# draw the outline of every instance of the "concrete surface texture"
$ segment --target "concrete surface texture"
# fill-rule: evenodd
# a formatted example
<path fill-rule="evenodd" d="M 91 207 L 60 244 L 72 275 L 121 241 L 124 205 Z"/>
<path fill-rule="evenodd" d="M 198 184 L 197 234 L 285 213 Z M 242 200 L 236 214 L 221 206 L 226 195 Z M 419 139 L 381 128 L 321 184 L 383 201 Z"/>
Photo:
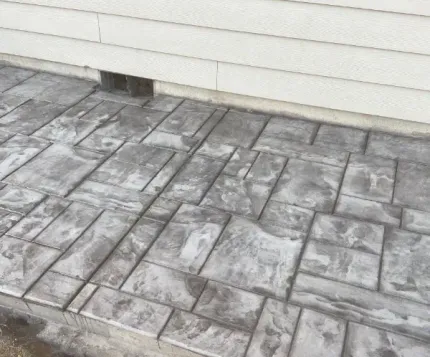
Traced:
<path fill-rule="evenodd" d="M 170 356 L 269 357 L 382 357 L 426 357 L 430 352 L 430 140 L 328 125 L 297 119 L 240 111 L 173 97 L 135 98 L 95 91 L 95 83 L 8 67 L 0 68 L 0 232 L 0 304 L 84 330 L 140 343 L 147 349 Z"/>

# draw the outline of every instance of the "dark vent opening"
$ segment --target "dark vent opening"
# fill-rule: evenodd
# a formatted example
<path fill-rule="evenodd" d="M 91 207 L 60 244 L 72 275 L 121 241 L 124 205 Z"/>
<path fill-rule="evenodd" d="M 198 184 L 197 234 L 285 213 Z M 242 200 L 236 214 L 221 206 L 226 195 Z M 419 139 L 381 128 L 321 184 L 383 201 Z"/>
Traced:
<path fill-rule="evenodd" d="M 150 79 L 131 76 L 101 71 L 101 89 L 105 91 L 110 91 L 117 90 L 126 91 L 131 97 L 146 96 L 153 96 L 153 80 Z"/>

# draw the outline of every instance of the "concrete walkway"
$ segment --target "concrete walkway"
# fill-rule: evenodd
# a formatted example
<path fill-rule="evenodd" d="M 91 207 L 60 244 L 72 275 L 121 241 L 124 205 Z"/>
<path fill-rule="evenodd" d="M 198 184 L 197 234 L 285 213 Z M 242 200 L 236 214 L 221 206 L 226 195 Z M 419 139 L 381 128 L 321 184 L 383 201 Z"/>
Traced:
<path fill-rule="evenodd" d="M 144 346 L 174 356 L 191 351 L 199 355 L 227 357 L 427 357 L 430 353 L 430 273 L 430 184 L 430 141 L 320 124 L 313 122 L 238 111 L 170 97 L 132 99 L 118 95 L 95 92 L 95 83 L 6 67 L 0 69 L 0 177 L 1 183 L 0 198 L 0 304 L 106 335 L 142 342 Z"/>

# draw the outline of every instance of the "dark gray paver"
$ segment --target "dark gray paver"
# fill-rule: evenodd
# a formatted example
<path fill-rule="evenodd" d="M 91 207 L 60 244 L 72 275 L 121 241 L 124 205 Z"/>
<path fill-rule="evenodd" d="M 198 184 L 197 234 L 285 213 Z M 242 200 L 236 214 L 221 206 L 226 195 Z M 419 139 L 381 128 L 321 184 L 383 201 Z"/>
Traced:
<path fill-rule="evenodd" d="M 315 138 L 314 145 L 338 150 L 343 151 L 347 151 L 355 153 L 364 153 L 367 138 L 368 134 L 367 132 L 359 129 L 328 125 L 321 125 Z"/>
<path fill-rule="evenodd" d="M 208 141 L 205 141 L 199 148 L 196 152 L 196 154 L 205 156 L 224 161 L 228 161 L 235 150 L 235 147 L 230 145 L 221 144 Z"/>
<path fill-rule="evenodd" d="M 430 211 L 430 166 L 413 162 L 399 161 L 396 179 L 396 184 L 393 203 L 395 204 L 426 211 Z"/>
<path fill-rule="evenodd" d="M 346 195 L 383 202 L 391 203 L 394 186 L 394 182 L 396 166 L 396 161 L 389 159 L 353 154 L 349 159 L 342 186 L 341 193 Z"/>
<path fill-rule="evenodd" d="M 287 161 L 284 157 L 277 156 L 264 153 L 260 153 L 247 175 L 245 179 L 265 184 L 272 186 L 275 184 L 283 169 Z"/>
<path fill-rule="evenodd" d="M 160 170 L 174 154 L 172 151 L 140 144 L 126 143 L 112 156 L 118 160 L 135 164 L 142 165 L 155 170 Z"/>
<path fill-rule="evenodd" d="M 45 195 L 41 194 L 41 193 L 11 185 L 8 185 L 0 189 L 0 207 L 9 211 L 18 213 L 24 215 L 31 211 L 31 210 L 45 198 Z"/>
<path fill-rule="evenodd" d="M 334 206 L 343 173 L 342 169 L 337 167 L 316 163 L 292 159 L 288 163 L 277 184 L 270 199 L 277 201 L 296 205 L 307 208 L 325 212 L 331 212 Z"/>
<path fill-rule="evenodd" d="M 156 130 L 152 131 L 143 141 L 144 144 L 180 151 L 188 152 L 198 143 L 198 139 L 176 134 L 168 133 Z"/>
<path fill-rule="evenodd" d="M 430 236 L 410 232 L 397 229 L 389 229 L 386 233 L 384 248 L 381 278 L 381 290 L 387 293 L 415 300 L 426 304 L 430 304 L 430 267 L 428 262 L 428 258 L 430 253 Z"/>
<path fill-rule="evenodd" d="M 306 234 L 271 225 L 264 225 L 240 218 L 232 218 L 204 267 L 202 271 L 203 276 L 228 283 L 249 290 L 284 299 L 290 287 L 291 281 L 303 243 Z"/>

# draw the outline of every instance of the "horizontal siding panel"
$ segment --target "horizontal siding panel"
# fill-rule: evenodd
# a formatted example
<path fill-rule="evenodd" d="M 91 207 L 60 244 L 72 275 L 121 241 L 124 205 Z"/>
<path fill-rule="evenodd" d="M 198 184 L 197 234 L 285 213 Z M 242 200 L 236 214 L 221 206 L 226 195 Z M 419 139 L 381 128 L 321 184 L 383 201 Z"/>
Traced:
<path fill-rule="evenodd" d="M 99 41 L 99 31 L 97 15 L 98 14 L 72 10 L 46 7 L 0 1 L 0 27 L 5 28 L 21 30 L 32 32 L 55 35 L 92 41 Z"/>
<path fill-rule="evenodd" d="M 430 1 L 426 0 L 352 0 L 289 0 L 292 1 L 319 4 L 357 8 L 362 9 L 368 9 L 372 10 L 393 12 L 426 16 L 430 16 Z"/>
<path fill-rule="evenodd" d="M 314 106 L 366 114 L 375 115 L 426 123 L 430 123 L 429 111 L 430 105 L 430 92 L 387 86 L 300 74 L 225 63 L 218 63 L 218 90 L 250 96 L 290 102 Z"/>
<path fill-rule="evenodd" d="M 216 89 L 216 78 L 217 66 L 216 62 L 128 48 L 86 41 L 5 29 L 0 29 L 0 53 L 11 54 L 74 65 L 83 67 L 87 66 L 91 68 L 141 77 L 209 89 Z"/>
<path fill-rule="evenodd" d="M 17 2 L 21 2 L 77 9 L 80 10 L 134 17 L 199 26 L 273 35 L 277 36 L 392 50 L 425 54 L 430 54 L 430 18 L 426 17 L 332 6 L 324 6 L 298 2 L 284 1 L 251 0 L 92 0 L 13 0 Z"/>
<path fill-rule="evenodd" d="M 419 89 L 430 90 L 430 56 L 388 51 L 294 39 L 221 30 L 131 18 L 109 15 L 99 15 L 102 42 L 122 46 L 180 55 L 259 67 L 339 78 Z"/>

